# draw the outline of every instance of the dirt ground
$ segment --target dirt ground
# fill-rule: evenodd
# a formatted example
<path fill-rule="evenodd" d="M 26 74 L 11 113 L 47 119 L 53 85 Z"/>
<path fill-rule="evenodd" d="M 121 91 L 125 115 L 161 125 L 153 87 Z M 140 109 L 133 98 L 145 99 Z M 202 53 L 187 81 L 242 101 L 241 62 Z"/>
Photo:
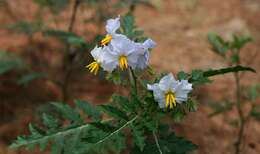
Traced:
<path fill-rule="evenodd" d="M 247 45 L 242 52 L 242 64 L 255 68 L 259 73 L 260 69 L 260 22 L 258 19 L 260 16 L 260 0 L 228 0 L 221 2 L 218 0 L 162 0 L 160 6 L 156 9 L 151 8 L 143 5 L 137 7 L 135 11 L 136 19 L 139 27 L 143 29 L 147 35 L 154 39 L 158 43 L 151 56 L 151 63 L 157 70 L 169 71 L 175 73 L 181 70 L 188 72 L 195 68 L 204 69 L 226 67 L 225 62 L 218 56 L 213 53 L 207 41 L 207 32 L 216 32 L 228 39 L 235 33 L 241 34 L 250 35 L 254 38 L 254 42 Z M 172 128 L 177 131 L 179 135 L 186 136 L 195 143 L 199 145 L 199 149 L 193 153 L 202 154 L 225 154 L 234 153 L 234 149 L 233 145 L 236 139 L 237 129 L 229 124 L 235 118 L 237 114 L 235 110 L 209 119 L 207 115 L 213 111 L 205 105 L 210 100 L 220 100 L 227 99 L 234 100 L 234 82 L 232 74 L 213 78 L 214 82 L 197 90 L 199 105 L 198 111 L 188 115 L 182 123 L 173 125 Z M 34 84 L 24 88 L 9 83 L 5 85 L 0 85 L 1 118 L 0 123 L 0 154 L 30 154 L 30 152 L 20 151 L 11 151 L 7 149 L 7 145 L 19 134 L 25 132 L 28 122 L 32 120 L 35 108 L 41 104 L 48 101 L 59 99 L 61 95 L 60 91 L 57 86 L 48 81 L 36 81 Z M 87 75 L 81 78 L 76 78 L 72 80 L 73 84 L 70 88 L 72 98 L 80 98 L 100 103 L 108 100 L 110 95 L 116 90 L 112 85 L 94 78 L 91 76 Z M 243 154 L 256 154 L 260 153 L 260 123 L 252 119 L 246 129 L 245 140 L 243 144 Z M 21 48 L 28 45 L 28 41 L 25 36 L 14 34 L 9 34 L 7 30 L 0 29 L 0 48 L 7 49 L 19 53 L 23 52 Z M 16 0 L 20 6 L 18 18 L 31 18 L 31 13 L 35 11 L 35 7 L 23 3 L 19 0 Z M 242 81 L 243 87 L 254 83 L 260 83 L 260 74 L 246 73 L 243 77 Z M 89 15 L 83 11 L 78 20 L 76 30 L 79 34 L 84 31 L 83 23 L 79 20 Z M 0 23 L 11 23 L 13 19 L 4 15 L 3 11 L 1 11 L 0 18 Z M 46 59 L 50 58 L 50 51 L 43 54 L 41 58 Z M 57 24 L 58 28 L 63 28 L 67 25 Z M 45 50 L 53 50 L 54 45 L 49 47 Z M 38 93 L 34 91 L 35 88 L 42 90 Z M 89 33 L 93 32 L 90 25 L 89 28 Z M 55 64 L 55 59 L 50 62 Z M 11 7 L 16 8 L 15 3 Z M 10 97 L 15 94 L 15 98 Z M 155 4 L 159 1 L 154 0 Z M 32 102 L 38 102 L 33 105 Z M 34 92 L 33 96 L 29 95 Z M 26 10 L 21 8 L 29 8 Z M 16 106 L 15 110 L 12 106 Z M 99 97 L 101 93 L 103 96 Z"/>

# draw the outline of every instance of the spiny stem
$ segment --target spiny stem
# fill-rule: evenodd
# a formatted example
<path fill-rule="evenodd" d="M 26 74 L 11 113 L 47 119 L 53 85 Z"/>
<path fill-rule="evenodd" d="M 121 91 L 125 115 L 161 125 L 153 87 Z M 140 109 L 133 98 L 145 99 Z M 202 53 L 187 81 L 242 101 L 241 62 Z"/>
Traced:
<path fill-rule="evenodd" d="M 239 116 L 240 124 L 238 136 L 237 142 L 235 144 L 235 154 L 240 154 L 241 150 L 242 149 L 240 149 L 243 137 L 245 125 L 245 121 L 242 108 L 241 107 L 241 102 L 240 97 L 241 99 L 241 94 L 240 79 L 239 72 L 235 72 L 234 74 L 236 87 L 236 106 Z M 238 58 L 239 56 L 239 54 L 240 50 L 234 50 L 233 53 L 238 55 Z M 237 61 L 236 63 L 237 67 L 240 63 L 240 58 L 239 57 Z"/>
<path fill-rule="evenodd" d="M 235 145 L 235 154 L 239 154 L 240 152 L 240 148 L 242 141 L 244 132 L 245 122 L 244 116 L 243 113 L 241 106 L 241 102 L 240 98 L 241 94 L 240 89 L 240 81 L 239 74 L 237 72 L 233 75 L 235 75 L 236 87 L 236 97 L 237 101 L 236 106 L 237 109 L 239 114 L 240 126 L 239 130 L 238 137 L 237 141 Z"/>
<path fill-rule="evenodd" d="M 159 144 L 158 139 L 155 132 L 153 132 L 153 136 L 158 150 L 160 154 L 163 154 Z"/>
<path fill-rule="evenodd" d="M 62 89 L 63 97 L 62 101 L 66 101 L 68 97 L 68 89 L 70 77 L 72 73 L 72 64 L 71 60 L 73 56 L 70 55 L 70 50 L 71 46 L 68 44 L 66 44 L 66 51 L 64 56 L 64 60 L 65 76 L 64 81 Z M 73 31 L 73 29 L 76 19 L 77 11 L 79 7 L 81 0 L 75 0 L 74 2 L 73 9 L 70 21 L 68 28 L 68 31 L 71 32 Z"/>
<path fill-rule="evenodd" d="M 133 69 L 131 68 L 129 68 L 129 74 L 130 82 L 135 94 L 137 94 L 137 78 Z"/>

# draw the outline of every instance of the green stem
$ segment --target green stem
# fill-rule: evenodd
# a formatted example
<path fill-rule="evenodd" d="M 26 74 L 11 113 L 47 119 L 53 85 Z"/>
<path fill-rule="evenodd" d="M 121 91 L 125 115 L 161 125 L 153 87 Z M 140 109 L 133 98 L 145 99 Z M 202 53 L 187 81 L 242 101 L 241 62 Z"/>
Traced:
<path fill-rule="evenodd" d="M 240 87 L 240 82 L 239 73 L 236 72 L 234 75 L 235 75 L 236 87 L 236 97 L 237 101 L 236 103 L 236 107 L 238 111 L 240 123 L 239 134 L 238 132 L 238 137 L 237 141 L 235 145 L 235 154 L 240 154 L 240 149 L 243 137 L 245 125 L 245 121 L 243 113 L 241 106 L 241 102 L 240 98 L 241 94 Z"/>
<path fill-rule="evenodd" d="M 236 87 L 236 107 L 239 115 L 240 125 L 238 135 L 237 142 L 235 144 L 235 154 L 240 154 L 241 150 L 241 146 L 243 138 L 244 131 L 245 125 L 245 121 L 242 108 L 241 101 L 241 94 L 240 79 L 239 72 L 235 72 L 234 74 Z M 235 50 L 233 51 L 232 49 L 233 54 L 237 54 L 238 58 L 237 62 L 236 63 L 237 66 L 241 65 L 240 64 L 240 60 L 239 56 L 240 50 Z"/>
<path fill-rule="evenodd" d="M 137 94 L 138 90 L 137 92 L 137 78 L 133 69 L 131 68 L 128 69 L 129 73 L 129 77 L 131 86 L 135 94 Z"/>
<path fill-rule="evenodd" d="M 68 91 L 69 83 L 72 72 L 72 60 L 74 56 L 70 54 L 71 47 L 70 44 L 66 44 L 66 51 L 64 57 L 64 62 L 65 76 L 62 88 L 62 92 L 63 96 L 62 101 L 65 102 L 68 98 Z M 73 29 L 76 19 L 77 11 L 79 7 L 81 0 L 75 0 L 74 3 L 72 14 L 70 20 L 69 26 L 68 27 L 68 31 L 71 32 L 73 31 Z"/>
<path fill-rule="evenodd" d="M 110 134 L 99 141 L 95 143 L 95 145 L 99 144 L 110 138 L 112 136 L 116 134 L 126 127 L 127 126 L 133 122 L 137 119 L 137 116 L 134 117 L 134 118 L 127 122 L 122 126 L 118 129 Z"/>
<path fill-rule="evenodd" d="M 153 132 L 153 136 L 158 150 L 160 154 L 163 154 L 159 144 L 158 139 L 155 132 Z"/>

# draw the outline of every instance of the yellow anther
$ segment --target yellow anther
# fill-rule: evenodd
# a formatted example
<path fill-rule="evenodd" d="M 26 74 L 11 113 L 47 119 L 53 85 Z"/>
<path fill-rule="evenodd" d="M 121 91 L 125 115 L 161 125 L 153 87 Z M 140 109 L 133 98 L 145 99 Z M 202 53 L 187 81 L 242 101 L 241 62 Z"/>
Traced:
<path fill-rule="evenodd" d="M 105 38 L 101 40 L 101 45 L 104 46 L 108 44 L 112 39 L 112 35 L 106 35 L 106 37 Z"/>
<path fill-rule="evenodd" d="M 122 55 L 119 57 L 119 66 L 121 70 L 124 70 L 128 68 L 128 61 L 126 56 Z"/>
<path fill-rule="evenodd" d="M 95 61 L 86 66 L 86 68 L 88 68 L 90 72 L 94 74 L 95 75 L 97 75 L 98 71 L 100 67 L 100 64 L 97 62 Z"/>
<path fill-rule="evenodd" d="M 171 92 L 167 92 L 165 95 L 166 108 L 168 108 L 170 105 L 170 109 L 171 109 L 176 106 L 176 101 L 175 94 L 174 93 L 170 91 Z"/>

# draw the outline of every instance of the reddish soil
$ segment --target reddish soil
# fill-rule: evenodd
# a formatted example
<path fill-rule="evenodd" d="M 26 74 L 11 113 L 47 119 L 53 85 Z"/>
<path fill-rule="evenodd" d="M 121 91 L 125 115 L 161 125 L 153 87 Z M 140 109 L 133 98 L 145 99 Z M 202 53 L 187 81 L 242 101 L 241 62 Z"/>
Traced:
<path fill-rule="evenodd" d="M 216 32 L 228 39 L 235 33 L 241 34 L 250 35 L 254 38 L 254 42 L 247 45 L 242 51 L 242 57 L 243 64 L 255 68 L 259 73 L 260 69 L 260 50 L 260 22 L 257 17 L 260 17 L 260 0 L 228 0 L 222 3 L 218 0 L 163 0 L 158 4 L 159 0 L 151 0 L 158 5 L 159 5 L 157 9 L 142 5 L 138 6 L 135 11 L 136 18 L 138 25 L 145 31 L 146 35 L 154 39 L 158 45 L 153 52 L 151 58 L 151 64 L 159 71 L 169 71 L 175 73 L 181 70 L 188 72 L 195 68 L 202 69 L 226 67 L 225 62 L 211 51 L 210 47 L 207 41 L 207 32 Z M 230 112 L 210 118 L 207 115 L 213 111 L 205 105 L 210 100 L 214 100 L 218 101 L 226 99 L 234 100 L 234 82 L 232 74 L 212 78 L 214 82 L 197 90 L 199 106 L 198 111 L 188 115 L 182 123 L 173 124 L 172 128 L 177 131 L 179 135 L 186 136 L 195 143 L 199 145 L 199 149 L 193 153 L 202 154 L 217 154 L 221 153 L 225 154 L 234 153 L 234 144 L 236 140 L 237 129 L 228 123 L 236 119 L 237 113 L 235 109 Z M 41 152 L 11 151 L 7 147 L 10 142 L 19 134 L 26 132 L 28 123 L 33 120 L 34 111 L 47 102 L 61 99 L 61 91 L 59 87 L 50 81 L 40 80 L 35 82 L 27 87 L 21 87 L 16 85 L 9 81 L 4 84 L 0 84 L 0 154 L 28 154 L 32 153 L 36 154 Z M 29 63 L 35 58 L 39 61 L 46 62 L 55 69 L 47 71 L 54 77 L 60 77 L 59 68 L 60 55 L 55 49 L 60 46 L 58 43 L 52 43 L 52 40 L 45 40 L 37 34 L 33 39 L 35 45 L 31 45 L 27 37 L 23 35 L 12 33 L 4 29 L 0 29 L 0 48 L 8 50 L 24 56 Z M 88 75 L 81 74 L 71 80 L 70 92 L 71 98 L 79 98 L 99 103 L 106 102 L 116 88 L 110 84 Z M 10 3 L 10 10 L 15 10 L 15 14 L 11 17 L 9 11 L 5 9 L 0 10 L 0 22 L 5 24 L 14 22 L 19 19 L 32 20 L 33 15 L 37 8 L 31 1 L 14 0 Z M 244 137 L 245 141 L 243 144 L 243 154 L 256 154 L 260 153 L 260 123 L 252 119 L 246 129 Z M 86 36 L 88 40 L 97 30 L 93 25 L 84 23 L 83 20 L 89 18 L 92 14 L 85 10 L 80 9 L 82 12 L 77 19 L 75 30 L 78 34 Z M 59 22 L 52 22 L 52 16 L 47 13 L 45 17 L 47 24 L 60 29 L 66 29 L 70 12 L 65 12 L 58 18 Z M 242 83 L 243 87 L 247 86 L 253 83 L 260 83 L 260 74 L 247 73 L 243 76 Z M 11 80 L 15 74 L 9 74 L 0 78 L 1 81 L 8 79 Z M 45 71 L 46 67 L 39 67 L 41 71 Z M 35 50 L 40 50 L 40 52 L 31 52 Z"/>

